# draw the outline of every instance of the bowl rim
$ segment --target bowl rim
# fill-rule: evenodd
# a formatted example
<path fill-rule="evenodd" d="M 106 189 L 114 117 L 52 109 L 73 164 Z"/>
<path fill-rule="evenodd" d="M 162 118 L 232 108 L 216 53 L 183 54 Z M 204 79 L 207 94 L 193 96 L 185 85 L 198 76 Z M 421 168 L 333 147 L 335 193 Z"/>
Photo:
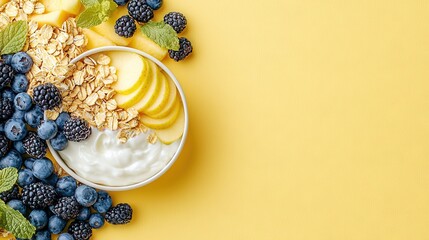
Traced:
<path fill-rule="evenodd" d="M 168 170 L 172 166 L 179 156 L 183 149 L 188 133 L 189 119 L 187 103 L 184 92 L 178 80 L 169 68 L 160 61 L 151 55 L 140 50 L 128 47 L 118 46 L 106 46 L 92 49 L 84 52 L 72 60 L 69 64 L 74 64 L 84 58 L 98 53 L 116 51 L 122 51 L 136 53 L 152 61 L 163 70 L 167 73 L 169 77 L 173 80 L 180 95 L 183 104 L 185 120 L 184 123 L 184 130 L 178 149 L 168 163 L 158 172 L 149 178 L 140 182 L 123 186 L 109 186 L 95 183 L 84 178 L 75 173 L 63 160 L 57 151 L 53 149 L 48 140 L 47 142 L 49 150 L 58 164 L 62 168 L 70 175 L 78 181 L 82 183 L 100 190 L 113 191 L 126 191 L 142 187 L 156 180 Z"/>

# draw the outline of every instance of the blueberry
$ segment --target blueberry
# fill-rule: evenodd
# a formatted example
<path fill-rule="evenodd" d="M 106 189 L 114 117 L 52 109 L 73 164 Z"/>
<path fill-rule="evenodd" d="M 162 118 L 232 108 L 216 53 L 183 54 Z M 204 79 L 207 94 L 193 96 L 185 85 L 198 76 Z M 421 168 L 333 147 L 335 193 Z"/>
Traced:
<path fill-rule="evenodd" d="M 157 9 L 161 8 L 163 2 L 161 1 L 163 0 L 146 0 L 147 5 L 154 10 L 159 10 Z"/>
<path fill-rule="evenodd" d="M 13 143 L 15 150 L 17 150 L 19 153 L 24 154 L 25 154 L 25 148 L 24 150 L 22 141 L 17 141 L 13 142 Z"/>
<path fill-rule="evenodd" d="M 61 151 L 65 149 L 68 145 L 68 141 L 64 134 L 61 132 L 60 131 L 54 138 L 50 140 L 50 143 L 53 149 L 57 151 Z"/>
<path fill-rule="evenodd" d="M 48 140 L 51 139 L 56 135 L 58 130 L 57 126 L 55 122 L 51 120 L 46 120 L 48 121 L 43 121 L 39 127 L 38 128 L 37 132 L 39 137 L 44 140 Z"/>
<path fill-rule="evenodd" d="M 58 180 L 58 175 L 56 173 L 52 173 L 50 176 L 44 179 L 39 179 L 44 183 L 55 187 L 56 184 Z"/>
<path fill-rule="evenodd" d="M 32 109 L 25 114 L 24 118 L 27 124 L 31 126 L 33 128 L 37 128 L 41 123 L 44 117 L 44 115 L 43 111 L 40 107 L 36 106 L 35 105 Z"/>
<path fill-rule="evenodd" d="M 32 106 L 32 99 L 30 95 L 24 92 L 17 94 L 14 99 L 14 105 L 17 110 L 24 111 L 28 111 Z"/>
<path fill-rule="evenodd" d="M 49 231 L 54 234 L 58 234 L 62 232 L 64 229 L 67 223 L 67 221 L 55 215 L 54 215 L 49 218 L 48 227 Z"/>
<path fill-rule="evenodd" d="M 13 115 L 12 118 L 13 119 L 15 119 L 22 120 L 23 122 L 24 118 L 26 112 L 25 111 L 15 110 Z"/>
<path fill-rule="evenodd" d="M 77 187 L 77 185 L 76 181 L 73 177 L 69 176 L 66 176 L 59 179 L 56 185 L 56 192 L 62 196 L 66 197 L 70 197 L 74 195 Z"/>
<path fill-rule="evenodd" d="M 33 175 L 33 173 L 31 170 L 27 169 L 23 169 L 19 171 L 18 178 L 17 182 L 19 186 L 23 187 L 35 182 L 36 182 L 36 180 Z"/>
<path fill-rule="evenodd" d="M 11 65 L 11 61 L 13 56 L 13 54 L 4 54 L 6 55 L 2 55 L 1 57 L 5 64 L 6 63 L 7 65 Z"/>
<path fill-rule="evenodd" d="M 57 239 L 58 240 L 74 240 L 73 236 L 71 234 L 67 233 L 63 233 L 59 235 Z"/>
<path fill-rule="evenodd" d="M 122 6 L 126 5 L 129 0 L 114 0 L 114 1 L 117 5 Z"/>
<path fill-rule="evenodd" d="M 14 54 L 11 60 L 11 65 L 14 70 L 18 73 L 22 73 L 24 74 L 30 71 L 31 68 L 33 64 L 33 60 L 32 59 L 27 53 L 23 52 L 19 52 L 15 54 Z"/>
<path fill-rule="evenodd" d="M 106 213 L 108 209 L 112 206 L 112 200 L 110 196 L 107 192 L 103 191 L 99 191 L 98 194 L 98 198 L 96 202 L 93 206 L 93 207 L 97 212 L 102 213 Z"/>
<path fill-rule="evenodd" d="M 41 158 L 43 159 L 38 159 L 34 161 L 33 168 L 32 168 L 34 176 L 39 179 L 43 179 L 47 178 L 53 173 L 54 169 L 54 167 L 52 163 L 49 159 L 45 158 Z"/>
<path fill-rule="evenodd" d="M 34 238 L 34 240 L 51 240 L 51 233 L 47 230 L 43 230 L 41 231 L 37 231 L 33 238 L 32 239 Z"/>
<path fill-rule="evenodd" d="M 13 167 L 19 169 L 22 167 L 22 158 L 20 153 L 13 149 L 12 149 L 2 158 L 0 160 L 0 169 L 6 168 L 9 167 Z"/>
<path fill-rule="evenodd" d="M 95 229 L 101 228 L 104 224 L 104 218 L 101 214 L 97 213 L 95 213 L 91 215 L 89 221 L 88 221 L 91 227 Z"/>
<path fill-rule="evenodd" d="M 18 200 L 14 199 L 16 200 L 11 200 L 6 204 L 9 205 L 12 209 L 16 210 L 21 213 L 21 214 L 25 216 L 26 214 L 27 209 L 26 207 L 21 200 Z"/>
<path fill-rule="evenodd" d="M 85 207 L 84 208 L 83 207 L 79 213 L 79 214 L 76 218 L 76 220 L 83 221 L 85 221 L 89 219 L 91 214 L 90 208 L 86 207 Z"/>
<path fill-rule="evenodd" d="M 66 112 L 61 112 L 63 113 L 60 113 L 58 117 L 55 121 L 57 125 L 58 129 L 63 130 L 65 122 L 69 119 L 70 119 L 70 115 Z"/>
<path fill-rule="evenodd" d="M 4 90 L 3 88 L 2 95 L 1 93 L 2 98 L 8 99 L 9 101 L 13 102 L 16 95 L 11 88 L 5 88 Z"/>
<path fill-rule="evenodd" d="M 76 188 L 75 197 L 78 202 L 83 206 L 85 207 L 89 207 L 93 205 L 96 202 L 97 198 L 97 193 L 95 189 L 91 187 L 84 185 L 82 185 Z"/>
<path fill-rule="evenodd" d="M 44 210 L 36 209 L 32 211 L 31 211 L 28 218 L 29 222 L 39 230 L 43 228 L 47 225 L 48 221 L 48 217 L 47 213 Z"/>
<path fill-rule="evenodd" d="M 9 119 L 5 124 L 5 134 L 8 139 L 12 141 L 19 141 L 23 140 L 27 133 L 27 129 L 24 122 L 22 120 L 16 119 Z"/>
<path fill-rule="evenodd" d="M 27 75 L 21 74 L 16 74 L 11 84 L 12 91 L 16 93 L 20 93 L 25 92 L 28 90 L 29 82 L 26 76 Z"/>
<path fill-rule="evenodd" d="M 25 160 L 24 163 L 25 168 L 29 169 L 30 170 L 34 169 L 33 168 L 34 162 L 36 159 L 32 158 L 29 158 Z"/>

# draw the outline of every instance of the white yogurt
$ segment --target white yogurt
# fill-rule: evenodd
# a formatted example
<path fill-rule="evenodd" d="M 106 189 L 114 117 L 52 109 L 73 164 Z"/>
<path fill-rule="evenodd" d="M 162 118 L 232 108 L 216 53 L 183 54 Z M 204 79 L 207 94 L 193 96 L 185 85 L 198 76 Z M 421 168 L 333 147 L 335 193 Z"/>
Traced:
<path fill-rule="evenodd" d="M 145 180 L 153 176 L 164 168 L 171 159 L 178 149 L 180 140 L 168 145 L 162 144 L 159 140 L 154 144 L 148 143 L 147 138 L 150 132 L 141 134 L 129 140 L 125 143 L 120 143 L 116 136 L 117 132 L 106 130 L 101 132 L 93 127 L 91 136 L 87 140 L 77 143 L 71 141 L 66 149 L 58 152 L 66 164 L 80 176 L 92 182 L 109 186 L 123 186 L 137 183 Z"/>

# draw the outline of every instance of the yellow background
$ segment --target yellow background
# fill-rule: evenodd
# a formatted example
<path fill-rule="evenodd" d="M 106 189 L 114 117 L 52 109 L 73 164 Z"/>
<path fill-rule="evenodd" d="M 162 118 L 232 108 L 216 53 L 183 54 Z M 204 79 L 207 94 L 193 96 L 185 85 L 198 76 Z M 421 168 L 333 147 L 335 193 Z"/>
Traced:
<path fill-rule="evenodd" d="M 275 0 L 271 1 L 219 0 L 202 1 L 188 0 L 165 0 L 164 8 L 156 13 L 158 19 L 169 11 L 181 11 L 188 17 L 189 25 L 183 35 L 193 41 L 194 56 L 178 64 L 167 59 L 166 64 L 175 72 L 187 95 L 190 113 L 190 128 L 189 137 L 183 153 L 171 170 L 154 183 L 137 190 L 113 194 L 115 203 L 130 202 L 135 210 L 132 224 L 121 226 L 107 226 L 95 232 L 94 239 L 135 239 L 216 240 L 220 239 L 315 240 L 421 240 L 429 238 L 429 15 L 429 2 L 422 0 Z"/>
<path fill-rule="evenodd" d="M 136 208 L 133 224 L 125 226 L 108 226 L 96 232 L 94 239 L 135 239 L 216 240 L 220 239 L 357 240 L 423 240 L 429 237 L 429 2 L 421 0 L 362 0 L 356 1 L 332 0 L 214 1 L 166 0 L 162 11 L 157 13 L 158 19 L 167 11 L 181 11 L 188 17 L 189 27 L 183 35 L 192 40 L 195 50 L 192 57 L 181 63 L 165 62 L 176 74 L 187 95 L 190 113 L 190 133 L 184 152 L 170 171 L 156 182 L 134 191 L 113 194 L 115 202 L 129 202 Z"/>

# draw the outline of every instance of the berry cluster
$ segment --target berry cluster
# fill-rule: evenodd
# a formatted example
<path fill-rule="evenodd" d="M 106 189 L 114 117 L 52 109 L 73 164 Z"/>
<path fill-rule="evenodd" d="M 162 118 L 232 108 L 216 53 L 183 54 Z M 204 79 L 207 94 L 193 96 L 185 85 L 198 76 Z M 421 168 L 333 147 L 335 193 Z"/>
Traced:
<path fill-rule="evenodd" d="M 92 235 L 92 229 L 103 227 L 105 219 L 112 224 L 126 224 L 132 219 L 132 208 L 127 204 L 123 204 L 113 207 L 111 198 L 107 192 L 99 191 L 85 185 L 78 185 L 75 179 L 70 176 L 60 177 L 56 174 L 53 163 L 45 157 L 47 150 L 47 139 L 55 150 L 60 151 L 65 149 L 70 141 L 83 141 L 90 136 L 91 130 L 87 122 L 79 118 L 70 117 L 66 112 L 61 113 L 55 121 L 44 120 L 44 110 L 51 109 L 60 106 L 62 101 L 60 91 L 52 84 L 48 83 L 37 86 L 33 91 L 33 99 L 27 92 L 29 83 L 25 74 L 31 69 L 33 62 L 30 56 L 24 52 L 20 52 L 13 55 L 3 55 L 0 61 L 0 169 L 11 167 L 18 169 L 18 179 L 16 185 L 10 190 L 0 194 L 0 198 L 12 208 L 23 214 L 37 230 L 34 239 L 51 239 L 51 234 L 61 234 L 58 239 L 67 240 L 82 240 L 89 239 Z M 66 230 L 68 220 L 72 222 Z"/>
<path fill-rule="evenodd" d="M 142 24 L 146 23 L 154 17 L 154 10 L 158 10 L 162 5 L 162 0 L 114 0 L 118 5 L 122 6 L 127 4 L 128 14 L 117 19 L 116 23 L 114 27 L 117 34 L 122 37 L 129 38 L 133 36 L 137 28 L 136 22 Z M 181 12 L 171 12 L 166 14 L 163 19 L 165 23 L 170 25 L 178 33 L 183 32 L 187 25 L 187 19 Z M 176 61 L 180 61 L 184 59 L 193 52 L 193 48 L 191 43 L 186 37 L 180 37 L 179 40 L 180 48 L 176 51 L 169 49 L 169 54 L 170 58 Z"/>

